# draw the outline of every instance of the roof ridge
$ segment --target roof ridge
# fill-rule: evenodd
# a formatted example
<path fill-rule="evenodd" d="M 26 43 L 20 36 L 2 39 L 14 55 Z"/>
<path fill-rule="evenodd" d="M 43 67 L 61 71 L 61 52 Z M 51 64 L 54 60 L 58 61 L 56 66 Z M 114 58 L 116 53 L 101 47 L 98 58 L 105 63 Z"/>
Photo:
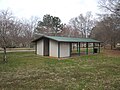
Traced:
<path fill-rule="evenodd" d="M 39 40 L 43 37 L 45 37 L 59 42 L 92 42 L 90 43 L 95 42 L 101 42 L 99 41 L 94 39 L 88 38 L 80 38 L 70 37 L 56 36 L 50 36 L 44 35 L 42 36 L 38 39 L 37 39 L 33 41 L 38 41 Z"/>

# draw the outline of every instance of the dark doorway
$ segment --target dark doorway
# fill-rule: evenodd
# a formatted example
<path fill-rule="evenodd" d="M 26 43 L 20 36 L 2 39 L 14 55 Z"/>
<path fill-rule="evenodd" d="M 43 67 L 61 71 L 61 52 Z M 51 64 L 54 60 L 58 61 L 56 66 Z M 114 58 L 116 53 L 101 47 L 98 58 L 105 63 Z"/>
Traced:
<path fill-rule="evenodd" d="M 44 38 L 44 56 L 49 56 L 49 39 L 48 38 Z"/>

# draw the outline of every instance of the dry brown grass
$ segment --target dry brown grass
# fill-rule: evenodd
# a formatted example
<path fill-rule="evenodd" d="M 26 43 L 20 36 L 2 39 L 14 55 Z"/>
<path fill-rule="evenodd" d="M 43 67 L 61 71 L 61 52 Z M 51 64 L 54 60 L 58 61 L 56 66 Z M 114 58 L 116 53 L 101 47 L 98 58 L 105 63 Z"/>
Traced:
<path fill-rule="evenodd" d="M 34 52 L 20 52 L 8 53 L 7 58 L 8 56 L 8 63 L 2 64 L 4 63 L 0 63 L 0 90 L 120 90 L 120 56 L 119 58 L 120 53 L 119 51 L 103 50 L 100 54 L 88 55 L 83 55 L 76 57 L 68 58 L 64 60 L 59 60 L 55 58 L 50 57 L 42 57 L 38 55 L 35 55 Z M 0 53 L 0 60 L 2 60 L 2 53 Z"/>
<path fill-rule="evenodd" d="M 120 51 L 118 50 L 103 50 L 103 54 L 107 55 L 108 56 L 116 57 L 120 57 Z"/>

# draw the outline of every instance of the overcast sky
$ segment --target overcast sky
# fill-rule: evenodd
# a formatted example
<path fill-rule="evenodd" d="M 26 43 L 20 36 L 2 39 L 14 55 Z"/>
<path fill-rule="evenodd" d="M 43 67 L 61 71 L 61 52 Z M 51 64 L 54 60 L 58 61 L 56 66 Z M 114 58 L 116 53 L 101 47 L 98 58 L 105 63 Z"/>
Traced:
<path fill-rule="evenodd" d="M 36 16 L 41 18 L 42 20 L 43 15 L 48 14 L 59 17 L 61 19 L 63 23 L 68 23 L 70 19 L 77 16 L 82 13 L 84 14 L 88 11 L 92 11 L 93 15 L 94 14 L 98 12 L 98 8 L 97 6 L 98 0 L 0 0 L 0 9 L 8 9 L 13 10 L 11 11 L 15 14 L 14 15 L 20 18 L 25 18 L 29 19 L 32 16 Z"/>

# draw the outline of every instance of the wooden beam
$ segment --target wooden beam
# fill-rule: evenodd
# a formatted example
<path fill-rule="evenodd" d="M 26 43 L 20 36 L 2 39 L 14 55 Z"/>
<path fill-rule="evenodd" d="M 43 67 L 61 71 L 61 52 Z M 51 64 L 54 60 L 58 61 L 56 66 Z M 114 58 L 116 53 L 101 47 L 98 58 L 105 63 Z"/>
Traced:
<path fill-rule="evenodd" d="M 60 58 L 60 42 L 58 42 L 58 58 Z"/>
<path fill-rule="evenodd" d="M 43 38 L 43 56 L 45 56 L 45 38 Z"/>
<path fill-rule="evenodd" d="M 100 42 L 99 44 L 99 54 L 100 52 Z"/>
<path fill-rule="evenodd" d="M 70 56 L 71 58 L 72 48 L 72 43 L 70 41 Z"/>
<path fill-rule="evenodd" d="M 79 57 L 80 55 L 80 41 L 79 43 L 79 49 L 78 47 Z"/>
<path fill-rule="evenodd" d="M 77 42 L 77 52 L 79 52 L 79 48 L 78 50 L 79 47 Z"/>
<path fill-rule="evenodd" d="M 94 53 L 95 43 L 93 43 L 93 55 Z"/>
<path fill-rule="evenodd" d="M 86 42 L 86 55 L 88 55 L 88 42 Z"/>
<path fill-rule="evenodd" d="M 35 42 L 35 54 L 37 54 L 37 42 Z"/>

